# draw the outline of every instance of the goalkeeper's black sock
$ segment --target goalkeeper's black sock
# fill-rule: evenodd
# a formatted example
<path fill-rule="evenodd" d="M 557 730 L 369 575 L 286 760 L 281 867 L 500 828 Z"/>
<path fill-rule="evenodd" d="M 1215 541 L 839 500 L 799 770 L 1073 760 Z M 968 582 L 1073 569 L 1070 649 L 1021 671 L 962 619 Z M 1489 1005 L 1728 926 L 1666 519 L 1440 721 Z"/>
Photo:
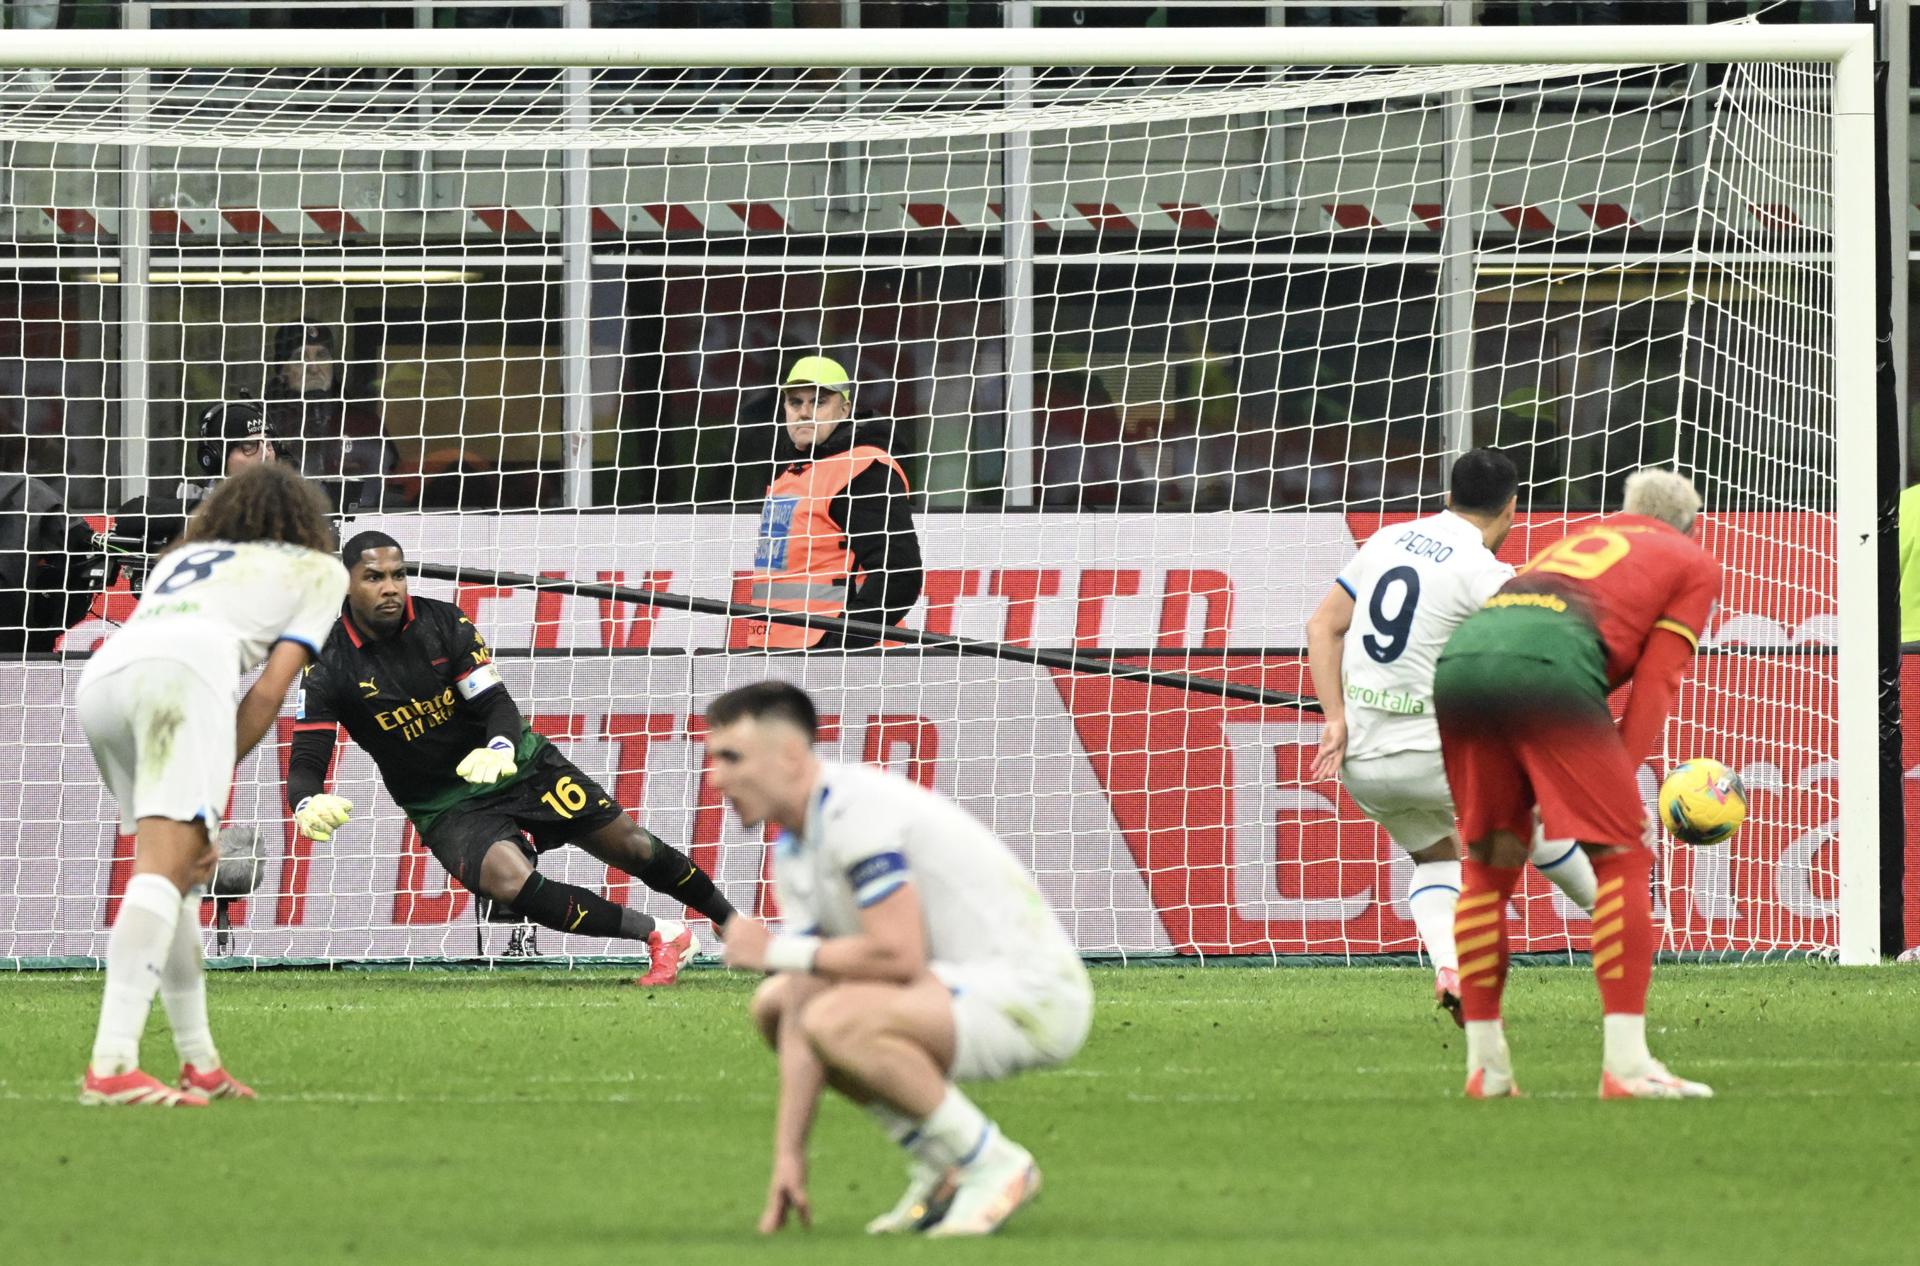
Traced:
<path fill-rule="evenodd" d="M 549 879 L 536 872 L 529 877 L 518 896 L 507 904 L 510 909 L 539 924 L 564 933 L 588 936 L 645 939 L 645 931 L 635 938 L 629 934 L 622 907 L 587 889 Z M 647 918 L 647 931 L 652 931 L 652 920 Z"/>
<path fill-rule="evenodd" d="M 705 916 L 718 927 L 723 927 L 736 910 L 718 890 L 711 877 L 680 851 L 654 837 L 652 857 L 637 876 L 650 888 L 667 895 Z"/>

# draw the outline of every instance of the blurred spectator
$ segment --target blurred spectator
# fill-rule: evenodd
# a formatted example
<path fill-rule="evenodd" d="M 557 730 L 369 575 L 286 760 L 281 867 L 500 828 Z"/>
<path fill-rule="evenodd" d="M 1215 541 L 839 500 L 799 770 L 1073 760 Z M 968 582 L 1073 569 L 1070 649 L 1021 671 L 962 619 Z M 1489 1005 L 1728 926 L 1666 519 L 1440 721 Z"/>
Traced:
<path fill-rule="evenodd" d="M 208 406 L 201 413 L 189 441 L 190 470 L 172 490 L 141 495 L 123 503 L 113 511 L 110 532 L 106 540 L 111 566 L 105 582 L 111 584 L 124 568 L 136 593 L 141 589 L 150 557 L 159 554 L 183 532 L 188 516 L 219 480 L 232 475 L 249 465 L 286 459 L 289 450 L 258 404 L 245 399 Z"/>
<path fill-rule="evenodd" d="M 1038 470 L 1042 505 L 1084 508 L 1118 505 L 1121 492 L 1120 464 L 1122 420 L 1104 383 L 1093 372 L 1083 369 L 1056 369 L 1035 376 L 1035 439 L 1040 451 Z"/>
<path fill-rule="evenodd" d="M 84 617 L 100 585 L 92 530 L 84 520 L 68 515 L 61 499 L 45 482 L 18 474 L 0 475 L 0 654 L 52 650 L 60 635 Z"/>
<path fill-rule="evenodd" d="M 69 516 L 59 494 L 48 482 L 26 475 L 26 438 L 11 419 L 0 414 L 0 654 L 52 650 L 59 636 L 85 615 L 93 596 L 101 587 L 91 529 L 84 520 Z"/>
<path fill-rule="evenodd" d="M 1237 502 L 1234 472 L 1236 440 L 1231 431 L 1222 432 L 1203 424 L 1195 400 L 1149 403 L 1128 408 L 1123 426 L 1120 463 L 1121 505 L 1141 509 L 1196 510 L 1227 509 Z"/>
<path fill-rule="evenodd" d="M 383 480 L 395 467 L 398 452 L 386 437 L 379 413 L 368 401 L 345 399 L 344 372 L 333 327 L 309 320 L 280 327 L 275 335 L 265 399 L 268 419 L 274 431 L 292 443 L 303 474 L 324 484 L 345 482 L 337 502 L 343 510 L 380 505 Z"/>

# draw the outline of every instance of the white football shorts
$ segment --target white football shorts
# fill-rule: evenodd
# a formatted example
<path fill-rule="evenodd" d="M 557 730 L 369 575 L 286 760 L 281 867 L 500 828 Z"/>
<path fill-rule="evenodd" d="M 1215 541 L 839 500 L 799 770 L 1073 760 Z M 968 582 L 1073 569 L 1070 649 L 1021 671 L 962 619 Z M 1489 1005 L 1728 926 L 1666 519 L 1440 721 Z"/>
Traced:
<path fill-rule="evenodd" d="M 83 674 L 77 693 L 77 712 L 103 780 L 119 805 L 121 833 L 132 833 L 140 817 L 205 822 L 210 833 L 217 831 L 230 792 L 235 761 L 237 705 L 184 663 L 158 658 L 140 660 L 99 675 Z"/>
<path fill-rule="evenodd" d="M 1048 968 L 995 962 L 958 964 L 934 963 L 931 970 L 952 992 L 957 1047 L 950 1075 L 956 1081 L 1002 1079 L 1024 1069 L 1057 1065 L 1071 1057 L 1083 1045 L 1091 1025 L 1093 1003 L 1091 981 L 1076 956 Z"/>
<path fill-rule="evenodd" d="M 1383 827 L 1397 845 L 1409 852 L 1417 852 L 1438 843 L 1455 831 L 1454 807 L 1440 751 L 1409 751 L 1345 761 L 1340 778 L 1350 796 L 1368 817 Z"/>

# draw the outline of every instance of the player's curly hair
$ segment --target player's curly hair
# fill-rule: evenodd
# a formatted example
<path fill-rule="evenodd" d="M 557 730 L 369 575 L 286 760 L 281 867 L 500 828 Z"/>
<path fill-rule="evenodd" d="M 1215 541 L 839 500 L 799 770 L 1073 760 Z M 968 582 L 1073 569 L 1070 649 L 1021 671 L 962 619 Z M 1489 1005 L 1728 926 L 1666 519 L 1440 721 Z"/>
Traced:
<path fill-rule="evenodd" d="M 277 541 L 331 554 L 337 546 L 325 499 L 289 465 L 263 463 L 248 467 L 220 483 L 193 514 L 179 544 L 211 540 L 234 542 Z"/>

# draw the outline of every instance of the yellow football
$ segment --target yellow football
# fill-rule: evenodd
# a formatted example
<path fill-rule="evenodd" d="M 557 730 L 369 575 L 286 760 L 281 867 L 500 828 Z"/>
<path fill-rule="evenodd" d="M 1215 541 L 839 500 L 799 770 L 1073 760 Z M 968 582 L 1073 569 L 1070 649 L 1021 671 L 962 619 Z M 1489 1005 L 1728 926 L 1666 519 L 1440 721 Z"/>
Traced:
<path fill-rule="evenodd" d="M 1689 845 L 1714 845 L 1725 841 L 1739 829 L 1747 813 L 1747 797 L 1742 779 L 1715 759 L 1694 759 L 1672 769 L 1660 788 L 1658 806 L 1663 824 L 1676 840 Z"/>

